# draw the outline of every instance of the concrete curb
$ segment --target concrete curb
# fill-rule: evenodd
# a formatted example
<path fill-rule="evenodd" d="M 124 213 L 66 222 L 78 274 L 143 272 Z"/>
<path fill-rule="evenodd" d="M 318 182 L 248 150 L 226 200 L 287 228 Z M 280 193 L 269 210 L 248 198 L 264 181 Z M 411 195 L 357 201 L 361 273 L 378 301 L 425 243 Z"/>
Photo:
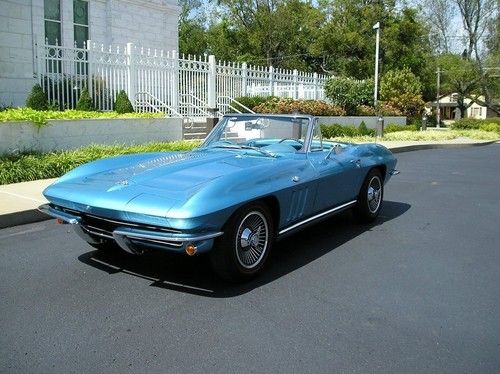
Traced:
<path fill-rule="evenodd" d="M 53 218 L 35 209 L 26 210 L 0 215 L 0 229 L 48 220 Z M 485 142 L 469 143 L 458 143 L 436 144 L 418 144 L 395 147 L 390 148 L 391 152 L 396 153 L 400 153 L 420 150 L 437 149 L 443 149 L 464 148 L 469 147 L 490 145 L 498 141 L 483 141 Z"/>
<path fill-rule="evenodd" d="M 50 219 L 52 218 L 41 212 L 36 209 L 27 210 L 16 212 L 0 215 L 0 229 L 21 225 L 38 222 Z"/>
<path fill-rule="evenodd" d="M 437 144 L 420 144 L 403 146 L 391 148 L 390 149 L 392 153 L 400 153 L 420 150 L 437 149 L 445 149 L 462 148 L 479 146 L 483 146 L 493 144 L 498 142 L 496 141 L 484 141 L 486 142 L 470 143 L 465 143 L 461 144 L 459 143 Z"/>

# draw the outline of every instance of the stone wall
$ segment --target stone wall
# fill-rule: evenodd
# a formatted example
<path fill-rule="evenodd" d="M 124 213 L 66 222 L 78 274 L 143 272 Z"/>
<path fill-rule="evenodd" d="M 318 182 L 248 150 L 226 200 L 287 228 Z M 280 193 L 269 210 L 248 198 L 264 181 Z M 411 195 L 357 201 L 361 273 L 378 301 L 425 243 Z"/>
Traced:
<path fill-rule="evenodd" d="M 39 128 L 28 122 L 16 122 L 0 123 L 0 154 L 22 151 L 31 151 L 46 152 L 57 150 L 73 149 L 91 144 L 124 144 L 129 145 L 157 141 L 168 141 L 181 140 L 183 136 L 183 123 L 181 118 L 158 118 L 154 119 L 101 119 L 79 120 L 51 120 L 48 125 Z"/>

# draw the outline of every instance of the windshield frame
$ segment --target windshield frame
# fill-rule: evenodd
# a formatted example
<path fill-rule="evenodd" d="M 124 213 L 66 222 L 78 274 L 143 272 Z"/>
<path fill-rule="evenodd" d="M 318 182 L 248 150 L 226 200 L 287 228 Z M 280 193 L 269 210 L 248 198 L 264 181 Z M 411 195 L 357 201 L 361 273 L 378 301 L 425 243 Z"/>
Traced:
<path fill-rule="evenodd" d="M 300 153 L 306 153 L 310 152 L 310 148 L 313 135 L 313 131 L 317 120 L 316 118 L 306 114 L 262 114 L 258 113 L 252 114 L 231 113 L 223 116 L 219 121 L 217 125 L 213 128 L 199 147 L 199 149 L 209 148 L 211 142 L 220 137 L 227 122 L 234 117 L 243 119 L 246 118 L 250 119 L 263 118 L 286 119 L 304 119 L 308 121 L 307 131 L 305 135 L 303 147 L 299 150 L 295 152 Z"/>

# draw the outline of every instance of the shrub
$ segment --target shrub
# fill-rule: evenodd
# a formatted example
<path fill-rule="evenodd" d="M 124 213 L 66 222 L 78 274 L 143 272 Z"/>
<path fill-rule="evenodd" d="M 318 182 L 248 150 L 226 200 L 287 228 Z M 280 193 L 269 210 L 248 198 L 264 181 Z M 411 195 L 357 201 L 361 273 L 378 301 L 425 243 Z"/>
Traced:
<path fill-rule="evenodd" d="M 418 77 L 414 75 L 410 69 L 406 67 L 400 70 L 392 70 L 387 72 L 381 79 L 380 92 L 381 98 L 393 107 L 399 109 L 405 116 L 412 117 L 419 116 L 424 107 L 424 102 L 422 98 L 422 86 Z"/>
<path fill-rule="evenodd" d="M 479 129 L 481 122 L 481 121 L 476 119 L 470 118 L 465 118 L 458 120 L 451 124 L 450 126 L 452 129 L 469 130 L 475 129 Z"/>
<path fill-rule="evenodd" d="M 363 105 L 359 105 L 356 110 L 356 114 L 359 116 L 374 116 L 377 114 L 376 110 L 373 106 Z"/>
<path fill-rule="evenodd" d="M 94 111 L 94 107 L 90 96 L 87 88 L 85 86 L 81 92 L 81 94 L 76 106 L 76 110 L 83 111 Z"/>
<path fill-rule="evenodd" d="M 480 124 L 479 129 L 483 131 L 487 131 L 500 133 L 500 123 L 496 123 L 492 122 L 490 123 L 484 123 Z"/>
<path fill-rule="evenodd" d="M 373 105 L 373 99 L 374 83 L 371 79 L 360 81 L 347 77 L 331 77 L 325 84 L 325 94 L 332 102 L 332 103 L 341 107 L 345 110 L 348 115 L 355 115 L 359 106 L 362 105 Z"/>
<path fill-rule="evenodd" d="M 342 137 L 344 133 L 343 131 L 343 127 L 341 125 L 337 124 L 330 125 L 326 125 L 320 124 L 322 135 L 325 138 L 331 138 Z"/>
<path fill-rule="evenodd" d="M 114 104 L 114 108 L 117 113 L 130 113 L 134 112 L 134 109 L 127 95 L 124 90 L 121 90 L 118 94 L 116 98 L 116 100 Z"/>
<path fill-rule="evenodd" d="M 264 103 L 273 99 L 277 99 L 277 97 L 273 96 L 243 96 L 235 99 L 235 100 L 248 108 L 252 110 L 256 107 Z M 231 105 L 242 112 L 248 112 L 243 108 L 239 106 L 235 103 L 232 103 Z"/>
<path fill-rule="evenodd" d="M 375 136 L 375 129 L 368 129 L 363 121 L 357 129 L 355 126 L 343 126 L 339 124 L 325 125 L 320 125 L 321 129 L 322 135 L 325 139 L 331 138 L 348 137 L 353 137 L 366 136 L 371 137 Z"/>
<path fill-rule="evenodd" d="M 26 106 L 29 108 L 36 110 L 47 110 L 48 106 L 48 101 L 46 95 L 43 90 L 41 86 L 39 84 L 35 84 L 27 98 L 26 102 Z"/>
<path fill-rule="evenodd" d="M 359 126 L 358 129 L 358 134 L 362 136 L 374 136 L 375 134 L 375 129 L 368 129 L 364 121 L 362 121 Z"/>
<path fill-rule="evenodd" d="M 276 113 L 283 114 L 300 113 L 318 116 L 334 116 L 345 115 L 345 111 L 338 106 L 329 104 L 323 101 L 317 100 L 295 100 L 288 98 L 274 98 L 253 108 L 257 113 Z"/>
<path fill-rule="evenodd" d="M 419 126 L 417 125 L 405 125 L 393 124 L 389 124 L 384 126 L 384 133 L 389 133 L 403 131 L 415 131 L 419 130 Z"/>
<path fill-rule="evenodd" d="M 29 121 L 38 126 L 42 126 L 47 124 L 48 120 L 55 119 L 76 120 L 80 119 L 103 118 L 160 118 L 164 117 L 164 113 L 131 113 L 119 114 L 116 112 L 95 112 L 71 110 L 61 111 L 39 111 L 28 108 L 16 108 L 14 109 L 10 109 L 0 112 L 0 122 L 19 121 Z"/>

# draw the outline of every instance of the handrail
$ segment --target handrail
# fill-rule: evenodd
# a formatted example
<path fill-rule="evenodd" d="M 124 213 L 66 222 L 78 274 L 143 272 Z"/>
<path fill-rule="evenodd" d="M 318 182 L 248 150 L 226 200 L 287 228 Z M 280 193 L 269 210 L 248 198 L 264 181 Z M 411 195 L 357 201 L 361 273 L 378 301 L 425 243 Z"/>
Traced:
<path fill-rule="evenodd" d="M 231 105 L 231 103 L 236 103 L 238 105 L 246 110 L 250 113 L 255 114 L 255 112 L 238 101 L 229 96 L 219 96 L 217 100 L 218 104 L 227 106 L 236 112 L 241 114 L 242 112 Z M 229 100 L 230 103 L 228 104 L 225 103 L 218 99 L 224 99 Z"/>
<path fill-rule="evenodd" d="M 148 96 L 153 99 L 159 103 L 166 109 L 171 113 L 168 114 L 174 115 L 179 117 L 183 117 L 183 115 L 173 108 L 155 96 L 148 92 L 137 92 L 135 95 L 135 101 L 138 102 L 138 99 L 137 99 L 139 95 L 144 95 Z M 155 106 L 151 103 L 147 101 L 142 101 L 142 103 L 146 103 L 152 107 L 154 108 L 157 106 Z"/>
<path fill-rule="evenodd" d="M 210 118 L 211 114 L 204 108 L 208 108 L 208 104 L 203 101 L 194 95 L 192 94 L 179 94 L 180 98 L 187 97 L 191 98 L 193 100 L 199 104 L 200 105 L 196 105 L 192 102 L 188 102 L 181 100 L 180 105 L 188 105 L 191 107 L 195 108 L 202 114 Z"/>

